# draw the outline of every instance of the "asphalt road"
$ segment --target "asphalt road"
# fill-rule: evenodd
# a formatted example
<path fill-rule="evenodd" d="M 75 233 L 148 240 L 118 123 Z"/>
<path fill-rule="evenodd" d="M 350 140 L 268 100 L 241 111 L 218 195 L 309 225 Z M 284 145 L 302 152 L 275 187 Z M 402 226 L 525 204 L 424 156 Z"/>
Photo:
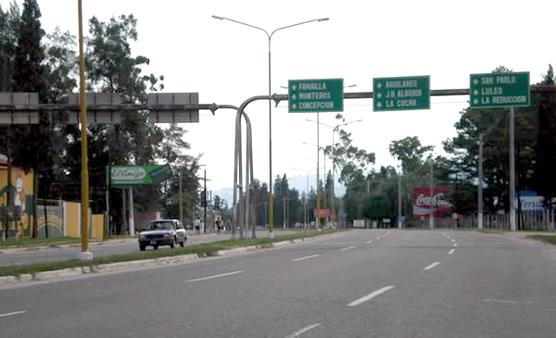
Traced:
<path fill-rule="evenodd" d="M 66 245 L 49 248 L 35 248 L 19 249 L 15 250 L 11 249 L 4 249 L 0 250 L 0 266 L 20 265 L 44 262 L 58 261 L 72 259 L 76 259 L 81 249 L 79 243 L 71 246 Z M 125 240 L 117 240 L 95 243 L 91 243 L 90 250 L 94 256 L 104 256 L 116 254 L 122 254 L 139 251 L 138 243 L 136 239 L 129 239 Z M 215 234 L 189 235 L 185 246 L 191 245 L 219 241 L 231 239 L 230 233 Z M 257 231 L 257 237 L 267 237 L 267 231 Z M 285 231 L 281 230 L 276 232 L 277 236 L 295 232 L 293 231 Z M 158 250 L 170 250 L 168 246 L 161 246 Z M 152 250 L 152 247 L 148 247 L 147 250 Z"/>
<path fill-rule="evenodd" d="M 48 283 L 0 290 L 0 331 L 2 337 L 336 337 L 552 337 L 556 331 L 556 254 L 553 248 L 514 237 L 473 232 L 436 231 L 358 230 L 298 245 L 260 251 L 244 255 L 201 260 L 195 263 L 108 275 L 100 275 L 69 281 Z"/>

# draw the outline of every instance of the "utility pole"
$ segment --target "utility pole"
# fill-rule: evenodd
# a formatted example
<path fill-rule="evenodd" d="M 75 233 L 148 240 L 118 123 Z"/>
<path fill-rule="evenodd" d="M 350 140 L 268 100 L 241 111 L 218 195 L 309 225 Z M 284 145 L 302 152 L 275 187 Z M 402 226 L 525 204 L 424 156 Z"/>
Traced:
<path fill-rule="evenodd" d="M 179 177 L 179 218 L 181 223 L 183 224 L 183 209 L 182 184 L 182 173 L 180 170 Z"/>
<path fill-rule="evenodd" d="M 402 227 L 402 218 L 401 220 L 402 214 L 402 204 L 401 191 L 402 193 L 401 184 L 401 174 L 402 173 L 398 174 L 398 228 L 401 229 Z"/>
<path fill-rule="evenodd" d="M 207 223 L 207 193 L 206 180 L 207 182 L 206 175 L 206 170 L 204 170 L 204 210 L 203 223 L 204 221 L 203 228 L 204 228 L 203 232 L 206 233 Z"/>
<path fill-rule="evenodd" d="M 286 229 L 286 192 L 284 191 L 282 191 L 283 207 L 283 229 Z M 284 185 L 283 186 L 284 188 Z"/>
<path fill-rule="evenodd" d="M 89 184 L 88 161 L 87 130 L 88 119 L 87 118 L 87 99 L 85 93 L 85 64 L 83 46 L 82 8 L 82 0 L 78 0 L 78 9 L 79 53 L 79 90 L 80 112 L 81 158 L 81 250 L 79 257 L 81 261 L 92 261 L 93 255 L 89 250 L 88 228 L 89 220 Z"/>
<path fill-rule="evenodd" d="M 319 146 L 320 133 L 319 129 L 320 123 L 320 114 L 321 113 L 317 112 L 317 163 L 316 184 L 316 190 L 317 188 L 316 195 L 316 207 L 317 211 L 316 220 L 316 230 L 320 229 L 319 228 L 320 210 L 320 179 L 319 175 L 320 165 L 320 144 Z"/>
<path fill-rule="evenodd" d="M 6 197 L 7 195 L 6 204 L 6 208 L 4 230 L 3 239 L 7 241 L 9 233 L 9 228 L 11 221 L 10 215 L 12 212 L 14 204 L 13 200 L 12 183 L 12 163 L 10 139 L 11 137 L 11 126 L 7 126 L 8 132 L 6 136 L 7 148 L 7 184 Z M 38 175 L 35 172 L 34 175 Z M 36 196 L 33 197 L 36 199 Z"/>
<path fill-rule="evenodd" d="M 516 221 L 516 217 L 514 201 L 515 195 L 515 144 L 514 146 L 515 138 L 515 128 L 514 124 L 515 118 L 515 108 L 510 106 L 509 117 L 509 167 L 510 171 L 509 184 L 509 201 L 510 205 L 509 209 L 510 215 L 510 231 L 517 231 Z"/>
<path fill-rule="evenodd" d="M 483 136 L 483 132 L 479 136 L 479 148 L 478 171 L 478 191 L 477 198 L 478 208 L 477 221 L 478 229 L 483 229 Z"/>
<path fill-rule="evenodd" d="M 129 232 L 130 236 L 134 236 L 135 234 L 134 214 L 134 205 L 133 188 L 129 186 L 129 223 Z"/>
<path fill-rule="evenodd" d="M 434 176 L 433 178 L 434 172 L 434 163 L 431 158 L 430 177 L 430 202 L 429 200 L 430 210 L 429 225 L 431 230 L 434 229 L 434 180 Z"/>

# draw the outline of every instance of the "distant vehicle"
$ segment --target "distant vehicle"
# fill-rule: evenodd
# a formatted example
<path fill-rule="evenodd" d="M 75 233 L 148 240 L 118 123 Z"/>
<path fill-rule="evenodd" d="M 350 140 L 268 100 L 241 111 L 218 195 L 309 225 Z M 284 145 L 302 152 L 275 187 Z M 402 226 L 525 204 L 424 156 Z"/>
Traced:
<path fill-rule="evenodd" d="M 153 220 L 148 223 L 148 230 L 140 232 L 138 241 L 140 250 L 144 251 L 147 246 L 152 246 L 154 250 L 157 250 L 160 245 L 168 245 L 173 249 L 177 243 L 182 247 L 184 246 L 187 239 L 186 231 L 179 220 L 171 219 L 161 219 L 157 220 Z"/>

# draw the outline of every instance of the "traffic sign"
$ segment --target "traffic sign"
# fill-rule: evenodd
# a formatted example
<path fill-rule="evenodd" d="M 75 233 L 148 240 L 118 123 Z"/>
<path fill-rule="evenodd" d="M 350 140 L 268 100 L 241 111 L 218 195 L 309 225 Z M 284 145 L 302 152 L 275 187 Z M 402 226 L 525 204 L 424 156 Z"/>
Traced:
<path fill-rule="evenodd" d="M 409 110 L 426 109 L 430 109 L 430 76 L 412 76 L 408 77 L 373 78 L 373 111 L 379 111 Z"/>
<path fill-rule="evenodd" d="M 343 111 L 343 79 L 313 79 L 311 80 L 289 80 L 288 92 L 289 110 L 290 113 L 305 112 L 339 112 Z"/>
<path fill-rule="evenodd" d="M 506 72 L 504 73 L 496 73 L 474 74 L 470 74 L 470 104 L 471 108 L 494 108 L 507 107 L 530 106 L 530 100 L 529 72 L 516 72 L 510 73 Z"/>

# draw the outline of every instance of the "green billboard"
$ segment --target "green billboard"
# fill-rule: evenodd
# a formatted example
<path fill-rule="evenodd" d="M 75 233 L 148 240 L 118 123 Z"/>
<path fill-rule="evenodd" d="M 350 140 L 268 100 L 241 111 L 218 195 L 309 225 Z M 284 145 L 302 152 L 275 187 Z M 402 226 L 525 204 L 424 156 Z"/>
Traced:
<path fill-rule="evenodd" d="M 110 166 L 107 170 L 110 174 L 110 185 L 115 186 L 148 185 L 153 185 L 158 184 L 166 180 L 172 176 L 172 171 L 169 165 L 134 165 Z"/>

